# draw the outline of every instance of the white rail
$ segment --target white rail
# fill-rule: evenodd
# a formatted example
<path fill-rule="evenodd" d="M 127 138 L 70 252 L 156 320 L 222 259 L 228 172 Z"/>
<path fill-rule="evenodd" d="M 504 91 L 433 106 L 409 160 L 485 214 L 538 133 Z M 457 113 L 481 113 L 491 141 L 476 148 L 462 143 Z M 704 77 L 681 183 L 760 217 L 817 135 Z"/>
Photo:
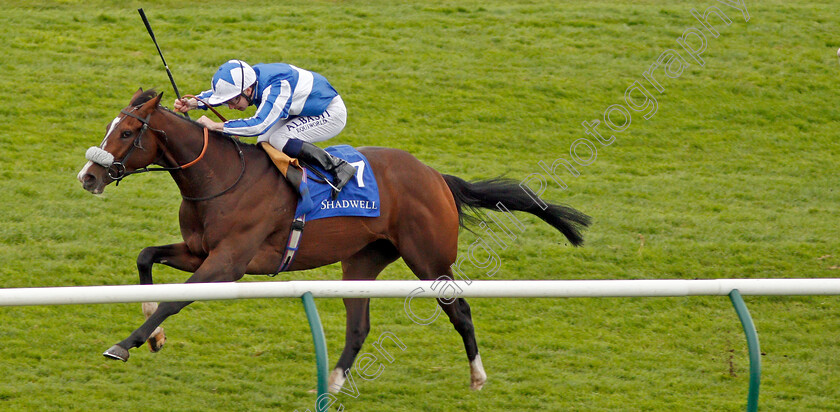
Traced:
<path fill-rule="evenodd" d="M 210 283 L 71 287 L 17 288 L 0 289 L 0 306 L 56 305 L 143 302 L 148 301 L 182 301 L 266 298 L 298 298 L 308 291 L 315 297 L 327 298 L 352 297 L 380 298 L 437 297 L 441 293 L 450 298 L 455 292 L 460 297 L 554 298 L 561 297 L 662 297 L 716 295 L 727 295 L 735 288 L 743 295 L 840 295 L 840 278 L 811 278 L 806 279 L 725 279 L 689 280 L 498 280 L 434 282 L 428 281 L 309 281 Z"/>

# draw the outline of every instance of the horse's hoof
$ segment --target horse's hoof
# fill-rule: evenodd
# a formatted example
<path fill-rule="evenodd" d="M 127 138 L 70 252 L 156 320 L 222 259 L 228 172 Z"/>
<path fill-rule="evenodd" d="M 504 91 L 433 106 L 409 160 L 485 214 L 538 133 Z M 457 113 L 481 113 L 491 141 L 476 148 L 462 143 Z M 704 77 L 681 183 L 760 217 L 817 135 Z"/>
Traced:
<path fill-rule="evenodd" d="M 166 337 L 164 333 L 162 328 L 158 327 L 155 332 L 158 332 L 152 335 L 147 341 L 151 352 L 155 353 L 161 350 L 166 340 Z"/>
<path fill-rule="evenodd" d="M 471 384 L 471 390 L 476 391 L 480 391 L 483 387 L 486 381 L 486 379 L 484 380 L 476 381 L 472 381 Z"/>
<path fill-rule="evenodd" d="M 470 362 L 471 372 L 471 384 L 470 386 L 473 391 L 478 391 L 482 389 L 485 384 L 487 379 L 487 375 L 483 367 L 480 355 L 477 354 L 475 359 Z"/>
<path fill-rule="evenodd" d="M 349 369 L 346 373 L 342 368 L 335 368 L 331 373 L 328 379 L 328 391 L 333 394 L 338 394 L 341 390 L 346 379 L 346 374 L 349 373 Z"/>
<path fill-rule="evenodd" d="M 114 345 L 102 354 L 107 358 L 116 360 L 120 360 L 126 362 L 129 357 L 129 351 L 123 348 L 118 345 Z"/>

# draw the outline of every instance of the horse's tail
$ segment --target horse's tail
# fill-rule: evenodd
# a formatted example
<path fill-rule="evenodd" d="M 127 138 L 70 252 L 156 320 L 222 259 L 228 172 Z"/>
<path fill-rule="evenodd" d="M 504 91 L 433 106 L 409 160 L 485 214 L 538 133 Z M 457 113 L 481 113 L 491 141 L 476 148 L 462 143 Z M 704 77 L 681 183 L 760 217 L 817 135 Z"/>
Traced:
<path fill-rule="evenodd" d="M 499 178 L 470 182 L 451 175 L 442 175 L 453 194 L 458 212 L 461 226 L 465 226 L 465 219 L 472 218 L 464 212 L 464 206 L 477 213 L 479 208 L 494 209 L 500 210 L 499 203 L 509 210 L 523 211 L 537 216 L 561 232 L 575 247 L 580 245 L 584 242 L 580 231 L 590 224 L 591 218 L 585 214 L 571 207 L 547 203 L 547 208 L 543 209 L 516 180 Z"/>

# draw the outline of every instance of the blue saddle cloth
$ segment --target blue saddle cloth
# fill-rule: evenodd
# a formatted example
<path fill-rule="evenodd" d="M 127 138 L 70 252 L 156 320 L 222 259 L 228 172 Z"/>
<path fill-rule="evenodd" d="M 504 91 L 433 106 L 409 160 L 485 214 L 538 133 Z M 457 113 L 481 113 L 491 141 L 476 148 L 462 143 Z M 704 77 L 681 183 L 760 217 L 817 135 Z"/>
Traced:
<path fill-rule="evenodd" d="M 342 189 L 335 201 L 331 197 L 331 187 L 325 183 L 321 183 L 321 179 L 311 171 L 306 168 L 306 176 L 301 185 L 300 191 L 301 197 L 298 202 L 294 218 L 301 218 L 304 214 L 307 221 L 323 218 L 345 216 L 378 217 L 380 213 L 379 193 L 377 183 L 372 170 L 366 157 L 349 145 L 328 146 L 325 150 L 332 155 L 345 160 L 356 168 L 357 174 Z M 313 166 L 329 179 L 333 179 L 332 175 L 328 174 L 321 168 Z"/>

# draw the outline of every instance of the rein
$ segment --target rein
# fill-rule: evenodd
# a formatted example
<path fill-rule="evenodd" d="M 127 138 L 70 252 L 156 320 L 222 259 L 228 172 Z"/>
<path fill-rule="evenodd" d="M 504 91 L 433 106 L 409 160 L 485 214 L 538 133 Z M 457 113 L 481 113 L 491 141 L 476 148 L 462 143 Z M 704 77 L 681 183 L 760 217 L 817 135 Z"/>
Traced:
<path fill-rule="evenodd" d="M 330 186 L 335 190 L 335 187 L 327 176 L 326 176 L 317 169 L 313 167 L 298 159 L 298 160 L 302 167 L 314 173 L 321 180 L 315 179 L 312 180 L 319 183 L 324 183 Z M 183 98 L 193 98 L 202 103 L 216 115 L 222 122 L 226 122 L 227 120 L 224 116 L 212 107 L 212 106 L 202 99 L 194 95 L 184 95 Z M 250 102 L 251 99 L 244 94 L 241 95 L 245 96 Z M 234 136 L 234 140 L 236 139 Z M 205 131 L 206 134 L 206 128 Z"/>
<path fill-rule="evenodd" d="M 130 171 L 126 171 L 125 164 L 126 160 L 136 147 L 144 150 L 141 144 L 141 139 L 145 132 L 149 129 L 160 134 L 163 138 L 165 145 L 168 139 L 165 131 L 152 128 L 149 124 L 151 113 L 144 119 L 131 112 L 121 110 L 122 114 L 136 119 L 142 123 L 140 131 L 128 151 L 120 161 L 113 161 L 109 164 L 103 164 L 98 161 L 94 162 L 106 167 L 109 177 L 115 181 L 117 186 L 121 180 L 130 175 L 148 172 L 163 171 L 177 171 L 186 169 L 198 163 L 206 154 L 209 138 L 208 128 L 204 127 L 203 132 L 204 137 L 203 146 L 201 151 L 197 158 L 185 164 L 174 167 L 146 167 Z M 245 157 L 237 139 L 228 137 L 234 144 L 240 157 L 241 169 L 240 173 L 236 180 L 227 188 L 216 194 L 204 197 L 191 197 L 182 195 L 183 199 L 189 201 L 203 201 L 210 200 L 223 195 L 233 189 L 241 180 L 245 173 Z M 96 152 L 95 154 L 86 156 L 92 161 L 91 157 L 96 157 Z M 91 147 L 88 152 L 97 148 Z"/>
<path fill-rule="evenodd" d="M 225 117 L 216 110 L 212 106 L 202 99 L 194 95 L 185 95 L 182 97 L 187 98 L 193 98 L 202 103 L 218 117 L 222 122 L 226 122 L 227 120 Z"/>
<path fill-rule="evenodd" d="M 152 168 L 146 167 L 127 172 L 124 165 L 126 160 L 135 148 L 143 149 L 140 143 L 142 137 L 146 130 L 150 129 L 162 135 L 165 142 L 169 139 L 163 130 L 151 128 L 149 125 L 150 113 L 145 119 L 121 109 L 121 113 L 139 120 L 143 125 L 138 135 L 133 142 L 131 147 L 121 161 L 116 161 L 108 169 L 109 176 L 118 183 L 127 176 L 140 173 L 156 171 L 173 171 L 186 169 L 194 165 L 204 157 L 208 144 L 209 137 L 207 128 L 204 128 L 204 140 L 202 149 L 197 158 L 186 164 L 175 167 L 162 167 Z"/>
<path fill-rule="evenodd" d="M 210 200 L 221 196 L 233 189 L 241 180 L 245 173 L 245 157 L 237 139 L 229 138 L 229 140 L 233 142 L 236 147 L 240 159 L 241 167 L 240 173 L 235 181 L 227 188 L 216 194 L 204 197 L 190 197 L 182 195 L 182 199 L 189 201 L 194 201 L 194 202 Z M 207 128 L 204 128 L 205 142 L 205 150 L 207 145 L 207 138 L 208 132 Z M 181 166 L 182 169 L 190 166 L 200 159 L 200 157 L 187 165 Z"/>

